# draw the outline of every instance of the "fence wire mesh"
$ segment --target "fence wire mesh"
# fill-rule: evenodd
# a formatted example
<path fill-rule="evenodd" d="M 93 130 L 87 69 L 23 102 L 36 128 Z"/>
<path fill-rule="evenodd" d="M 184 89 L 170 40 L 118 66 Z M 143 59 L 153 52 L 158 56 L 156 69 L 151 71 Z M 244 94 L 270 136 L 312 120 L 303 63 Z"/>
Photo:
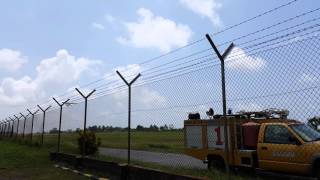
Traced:
<path fill-rule="evenodd" d="M 316 132 L 319 128 L 318 118 L 320 110 L 319 71 L 320 65 L 319 61 L 320 55 L 319 24 L 305 25 L 314 22 L 319 18 L 315 18 L 261 36 L 260 32 L 275 26 L 271 26 L 226 42 L 219 42 L 218 47 L 222 52 L 231 42 L 235 42 L 236 46 L 225 60 L 226 86 L 226 99 L 229 116 L 240 115 L 251 112 L 252 119 L 267 118 L 282 118 L 276 112 L 287 112 L 285 119 L 298 120 L 306 124 L 312 124 L 313 130 L 309 126 L 272 124 L 265 128 L 264 144 L 275 144 L 275 150 L 263 157 L 265 162 L 258 162 L 263 166 L 276 171 L 278 167 L 266 162 L 276 156 L 277 163 L 286 162 L 302 163 L 311 160 L 313 152 L 319 152 L 319 146 L 311 146 L 309 150 L 304 149 L 294 150 L 294 143 L 308 142 L 318 140 L 319 136 Z M 216 114 L 222 114 L 221 63 L 205 38 L 201 39 L 197 43 L 164 57 L 118 69 L 129 82 L 138 72 L 142 75 L 132 86 L 131 158 L 134 163 L 146 166 L 174 169 L 204 169 L 208 167 L 200 160 L 189 156 L 185 154 L 188 138 L 184 130 L 184 120 L 188 119 L 188 113 L 199 113 L 202 119 L 209 119 L 207 112 L 211 107 Z M 94 132 L 101 143 L 100 154 L 106 159 L 125 162 L 127 158 L 128 98 L 128 88 L 115 73 L 109 73 L 99 84 L 94 83 L 81 89 L 86 92 L 94 88 L 98 91 L 89 98 L 86 127 L 89 131 Z M 58 141 L 60 108 L 52 103 L 53 107 L 46 112 L 46 121 L 43 123 L 43 113 L 36 113 L 32 126 L 32 114 L 27 116 L 25 126 L 23 116 L 19 122 L 19 128 L 16 122 L 13 126 L 13 134 L 17 133 L 26 139 L 30 139 L 33 133 L 33 142 L 41 143 L 41 135 L 44 130 L 44 145 L 56 150 Z M 79 153 L 78 142 L 79 133 L 84 127 L 84 112 L 85 106 L 83 98 L 75 92 L 59 99 L 71 98 L 70 103 L 64 105 L 62 109 L 61 130 L 61 152 Z M 242 135 L 237 134 L 230 143 L 233 148 L 244 150 Z M 194 138 L 190 141 L 201 141 L 202 147 L 198 149 L 207 148 L 204 144 L 210 147 L 210 138 L 218 139 L 214 132 L 208 131 L 207 142 Z M 2 123 L 1 131 L 3 136 L 10 136 L 12 122 Z M 303 173 L 309 166 L 287 166 L 286 171 Z M 263 112 L 269 116 L 257 117 L 258 112 Z M 290 139 L 294 133 L 297 139 Z M 193 157 L 202 157 L 201 153 Z M 238 142 L 233 147 L 232 141 Z M 231 161 L 236 161 L 232 154 Z"/>

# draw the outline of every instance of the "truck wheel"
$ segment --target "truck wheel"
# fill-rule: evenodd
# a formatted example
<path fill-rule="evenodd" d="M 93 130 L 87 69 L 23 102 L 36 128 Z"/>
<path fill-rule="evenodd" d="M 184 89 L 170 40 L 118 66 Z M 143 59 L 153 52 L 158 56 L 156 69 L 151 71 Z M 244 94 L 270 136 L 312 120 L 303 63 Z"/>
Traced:
<path fill-rule="evenodd" d="M 209 158 L 207 165 L 208 170 L 210 170 L 214 168 L 214 164 L 212 159 L 211 161 Z"/>
<path fill-rule="evenodd" d="M 320 160 L 318 160 L 314 165 L 313 172 L 313 176 L 320 180 Z"/>
<path fill-rule="evenodd" d="M 225 166 L 222 158 L 221 160 L 219 159 L 208 159 L 208 170 L 212 170 L 213 168 L 221 170 L 225 169 Z"/>

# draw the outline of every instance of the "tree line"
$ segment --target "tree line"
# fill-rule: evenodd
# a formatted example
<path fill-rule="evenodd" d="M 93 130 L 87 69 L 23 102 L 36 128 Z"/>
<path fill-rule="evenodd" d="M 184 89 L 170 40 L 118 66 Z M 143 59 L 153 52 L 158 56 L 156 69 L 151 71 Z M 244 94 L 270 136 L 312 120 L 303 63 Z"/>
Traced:
<path fill-rule="evenodd" d="M 175 128 L 173 124 L 167 125 L 167 124 L 160 126 L 154 125 L 156 124 L 152 124 L 146 127 L 142 125 L 137 125 L 136 128 L 132 128 L 133 131 L 148 131 L 152 132 L 163 131 L 175 131 L 182 130 L 182 128 Z M 127 131 L 127 128 L 114 126 L 94 125 L 95 126 L 90 126 L 87 128 L 89 131 L 96 132 L 104 132 L 123 131 Z M 319 131 L 320 131 L 320 117 L 317 117 L 317 116 L 307 120 L 307 124 L 311 127 Z M 78 128 L 74 130 L 70 129 L 66 131 L 64 131 L 62 132 L 69 133 L 76 132 L 80 132 L 81 130 L 82 129 Z M 54 128 L 50 130 L 49 133 L 58 133 L 58 129 L 56 128 Z"/>
<path fill-rule="evenodd" d="M 137 125 L 136 128 L 132 128 L 133 131 L 141 131 L 150 132 L 169 131 L 175 131 L 182 130 L 182 128 L 175 128 L 173 124 L 167 125 L 167 124 L 160 126 L 155 125 L 155 124 L 148 125 L 150 126 Z M 102 132 L 127 131 L 127 127 L 108 126 L 100 125 L 92 125 L 94 126 L 90 126 L 86 129 L 92 132 Z M 70 129 L 62 132 L 67 133 L 79 132 L 83 129 L 78 128 L 76 129 Z M 58 129 L 56 128 L 54 128 L 50 130 L 49 133 L 58 133 Z"/>

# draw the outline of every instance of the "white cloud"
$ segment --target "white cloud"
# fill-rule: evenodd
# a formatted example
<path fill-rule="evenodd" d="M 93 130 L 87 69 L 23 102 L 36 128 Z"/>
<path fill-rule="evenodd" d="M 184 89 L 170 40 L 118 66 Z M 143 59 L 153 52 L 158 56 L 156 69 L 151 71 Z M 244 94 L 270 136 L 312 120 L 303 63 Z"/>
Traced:
<path fill-rule="evenodd" d="M 222 5 L 215 0 L 180 0 L 180 2 L 195 13 L 201 16 L 202 17 L 206 17 L 210 19 L 212 23 L 216 26 L 221 26 L 222 24 L 219 14 L 217 12 L 221 7 Z"/>
<path fill-rule="evenodd" d="M 76 59 L 75 57 L 71 55 L 65 50 L 59 50 L 56 54 L 56 56 L 54 57 L 42 60 L 36 69 L 38 74 L 37 77 L 36 81 L 40 83 L 50 82 L 51 83 L 60 83 L 58 84 L 64 83 L 64 84 L 72 82 L 79 79 L 81 73 L 85 71 L 90 70 L 91 66 L 97 65 L 101 63 L 100 61 L 93 60 L 89 60 L 89 59 L 81 57 Z"/>
<path fill-rule="evenodd" d="M 107 15 L 104 16 L 106 21 L 109 23 L 113 23 L 115 20 L 116 19 L 112 16 L 107 14 Z"/>
<path fill-rule="evenodd" d="M 76 58 L 68 53 L 66 50 L 59 50 L 54 57 L 42 60 L 36 68 L 37 73 L 34 79 L 28 76 L 23 77 L 20 79 L 16 79 L 9 77 L 3 79 L 0 88 L 0 101 L 2 105 L 20 105 L 26 103 L 35 102 L 42 98 L 46 98 L 47 96 L 59 91 L 63 90 L 71 86 L 75 81 L 79 80 L 80 76 L 86 72 L 90 72 L 93 68 L 101 64 L 101 61 L 96 60 L 92 60 L 85 58 Z"/>
<path fill-rule="evenodd" d="M 166 52 L 170 51 L 173 47 L 179 47 L 183 46 L 187 44 L 192 34 L 191 30 L 188 26 L 183 24 L 179 24 L 169 19 L 164 18 L 160 16 L 156 16 L 148 9 L 141 8 L 136 12 L 139 16 L 138 22 L 126 22 L 124 23 L 126 27 L 129 34 L 129 38 L 121 37 L 117 38 L 118 42 L 125 44 L 133 45 L 134 47 L 143 48 L 157 48 L 162 52 Z"/>
<path fill-rule="evenodd" d="M 94 23 L 91 24 L 91 25 L 94 29 L 103 30 L 105 29 L 104 25 L 103 25 L 99 23 L 94 22 Z"/>
<path fill-rule="evenodd" d="M 319 75 L 317 75 L 313 73 L 302 73 L 300 77 L 298 79 L 299 82 L 306 83 L 314 83 L 319 82 L 320 78 L 319 80 Z"/>
<path fill-rule="evenodd" d="M 227 58 L 226 62 L 226 66 L 231 69 L 238 70 L 244 70 L 253 71 L 263 69 L 266 65 L 266 61 L 263 59 L 259 57 L 256 57 L 248 55 L 243 49 L 236 47 L 234 47 L 229 56 L 227 56 L 231 58 Z"/>
<path fill-rule="evenodd" d="M 24 64 L 27 62 L 27 57 L 23 56 L 21 52 L 9 49 L 0 49 L 0 68 L 12 71 L 17 70 Z"/>
<path fill-rule="evenodd" d="M 38 89 L 38 85 L 30 78 L 31 77 L 25 76 L 24 77 L 18 80 L 8 77 L 9 78 L 4 78 L 1 84 L 0 93 L 0 100 L 2 104 L 11 105 L 21 104 L 26 102 L 27 99 L 34 99 L 37 94 L 37 93 L 34 92 Z M 39 96 L 41 96 L 40 93 Z"/>
<path fill-rule="evenodd" d="M 162 107 L 167 103 L 167 99 L 158 92 L 147 87 L 143 86 L 144 87 L 133 88 L 132 91 L 132 102 L 134 105 L 135 109 L 143 109 L 152 107 L 156 104 L 157 106 Z M 128 106 L 127 105 L 128 97 L 128 92 L 126 91 L 119 91 L 116 93 L 112 94 L 112 101 L 116 106 L 112 108 L 115 108 L 114 112 L 118 111 L 115 109 L 123 109 Z"/>
<path fill-rule="evenodd" d="M 119 66 L 113 69 L 110 73 L 106 73 L 104 76 L 107 82 L 108 81 L 114 82 L 117 81 L 117 83 L 110 83 L 106 89 L 109 90 L 113 89 L 121 85 L 124 85 L 124 83 L 116 73 L 116 71 L 119 71 L 124 78 L 129 82 L 131 82 L 133 78 L 137 75 L 142 72 L 143 69 L 142 66 L 141 66 L 137 64 L 130 64 L 126 66 Z M 141 82 L 141 79 L 139 79 L 137 80 Z"/>
<path fill-rule="evenodd" d="M 143 69 L 142 66 L 141 66 L 137 64 L 130 64 L 126 66 L 119 66 L 115 68 L 114 68 L 113 72 L 109 73 L 108 73 L 105 75 L 106 79 L 110 80 L 111 79 L 116 79 L 119 77 L 115 77 L 115 73 L 114 72 L 119 71 L 122 75 L 123 76 L 128 78 L 128 81 L 132 80 L 134 77 L 136 75 L 142 72 Z"/>
<path fill-rule="evenodd" d="M 166 98 L 160 95 L 157 91 L 149 89 L 150 88 L 144 87 L 136 87 L 138 88 L 133 88 L 133 92 L 135 97 L 140 97 L 135 99 L 135 103 L 136 102 L 138 107 L 143 108 L 150 107 L 153 103 L 157 103 L 158 105 L 165 104 L 166 102 Z M 128 64 L 130 65 L 117 67 L 110 73 L 106 73 L 105 77 L 107 81 L 113 81 L 117 80 L 119 82 L 115 84 L 109 84 L 108 88 L 109 90 L 119 86 L 120 85 L 124 85 L 124 83 L 116 73 L 117 69 L 128 82 L 131 82 L 134 77 L 143 71 L 143 67 L 137 64 Z M 119 91 L 121 92 L 115 93 L 112 95 L 116 105 L 119 106 L 123 107 L 127 101 L 127 92 L 123 91 Z M 140 77 L 135 83 L 143 83 L 143 81 Z"/>
<path fill-rule="evenodd" d="M 158 92 L 145 87 L 141 87 L 137 93 L 135 93 L 136 97 L 140 97 L 136 100 L 141 103 L 142 108 L 149 108 L 154 106 L 154 104 L 157 104 L 157 106 L 162 106 L 167 103 L 167 99 Z"/>

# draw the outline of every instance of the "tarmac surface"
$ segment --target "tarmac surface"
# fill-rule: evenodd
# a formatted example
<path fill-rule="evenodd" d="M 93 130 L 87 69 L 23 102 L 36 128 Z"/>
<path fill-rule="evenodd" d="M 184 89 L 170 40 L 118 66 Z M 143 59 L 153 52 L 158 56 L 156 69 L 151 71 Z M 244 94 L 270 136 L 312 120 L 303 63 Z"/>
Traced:
<path fill-rule="evenodd" d="M 136 150 L 131 150 L 131 160 L 133 160 L 150 163 L 156 163 L 160 165 L 168 166 L 178 168 L 190 168 L 207 169 L 207 165 L 202 162 L 202 161 L 186 155 L 182 154 L 169 153 L 155 152 Z M 127 157 L 127 151 L 126 149 L 104 148 L 99 148 L 100 155 L 101 154 L 107 156 L 126 159 Z"/>

